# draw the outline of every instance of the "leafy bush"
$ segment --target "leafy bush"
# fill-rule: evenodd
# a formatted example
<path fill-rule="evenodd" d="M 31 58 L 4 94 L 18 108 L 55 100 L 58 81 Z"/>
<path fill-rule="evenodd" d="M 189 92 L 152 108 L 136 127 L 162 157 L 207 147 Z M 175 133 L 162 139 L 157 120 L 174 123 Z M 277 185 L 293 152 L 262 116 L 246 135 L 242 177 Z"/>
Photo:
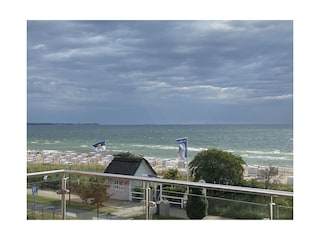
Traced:
<path fill-rule="evenodd" d="M 203 196 L 201 190 L 196 188 L 192 189 L 190 189 L 190 193 L 191 193 L 188 197 L 186 208 L 187 216 L 191 219 L 203 219 L 208 213 L 208 202 L 205 196 Z"/>

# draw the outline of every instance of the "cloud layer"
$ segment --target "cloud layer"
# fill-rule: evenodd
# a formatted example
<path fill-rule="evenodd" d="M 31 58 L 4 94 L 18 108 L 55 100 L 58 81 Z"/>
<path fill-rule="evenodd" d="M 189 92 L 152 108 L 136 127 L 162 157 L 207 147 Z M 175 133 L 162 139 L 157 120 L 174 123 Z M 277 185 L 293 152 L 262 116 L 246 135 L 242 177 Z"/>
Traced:
<path fill-rule="evenodd" d="M 287 21 L 156 21 L 28 21 L 27 26 L 27 98 L 28 122 L 94 122 L 111 124 L 214 123 L 292 123 L 293 113 L 293 21 Z"/>

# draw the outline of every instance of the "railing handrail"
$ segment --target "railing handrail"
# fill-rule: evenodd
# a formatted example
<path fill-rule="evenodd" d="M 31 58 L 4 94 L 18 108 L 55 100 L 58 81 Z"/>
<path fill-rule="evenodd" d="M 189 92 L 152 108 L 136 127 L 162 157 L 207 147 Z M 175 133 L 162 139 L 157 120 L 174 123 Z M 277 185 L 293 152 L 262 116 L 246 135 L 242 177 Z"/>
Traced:
<path fill-rule="evenodd" d="M 261 195 L 275 197 L 286 197 L 293 198 L 293 192 L 284 191 L 267 189 L 256 188 L 228 185 L 208 183 L 193 182 L 180 180 L 163 179 L 163 178 L 139 176 L 134 176 L 118 174 L 103 173 L 86 171 L 72 170 L 65 169 L 57 170 L 39 172 L 27 173 L 27 177 L 32 177 L 48 175 L 53 174 L 66 174 L 87 175 L 99 177 L 111 178 L 131 180 L 157 183 L 166 184 L 180 185 L 184 186 L 204 188 L 214 190 L 242 193 Z"/>

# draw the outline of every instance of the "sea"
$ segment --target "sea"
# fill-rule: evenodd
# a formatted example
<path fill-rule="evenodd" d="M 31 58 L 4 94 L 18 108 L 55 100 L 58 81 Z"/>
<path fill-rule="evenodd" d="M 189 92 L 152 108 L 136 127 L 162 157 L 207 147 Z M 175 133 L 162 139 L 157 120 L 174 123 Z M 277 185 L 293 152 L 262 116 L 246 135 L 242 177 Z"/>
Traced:
<path fill-rule="evenodd" d="M 178 145 L 175 139 L 186 137 L 188 140 L 188 146 L 187 150 L 188 156 L 187 160 L 191 162 L 195 155 L 200 152 L 209 148 L 214 148 L 230 152 L 238 156 L 241 156 L 247 165 L 264 166 L 273 166 L 293 168 L 293 125 L 278 125 L 272 124 L 268 125 L 254 124 L 226 124 L 204 125 L 111 125 L 89 124 L 27 124 L 27 150 L 46 151 L 58 151 L 60 152 L 71 151 L 78 153 L 89 153 L 94 151 L 92 144 L 102 141 L 106 141 L 106 150 L 104 154 L 112 154 L 120 152 L 128 152 L 145 157 L 147 159 L 173 160 L 178 158 Z"/>

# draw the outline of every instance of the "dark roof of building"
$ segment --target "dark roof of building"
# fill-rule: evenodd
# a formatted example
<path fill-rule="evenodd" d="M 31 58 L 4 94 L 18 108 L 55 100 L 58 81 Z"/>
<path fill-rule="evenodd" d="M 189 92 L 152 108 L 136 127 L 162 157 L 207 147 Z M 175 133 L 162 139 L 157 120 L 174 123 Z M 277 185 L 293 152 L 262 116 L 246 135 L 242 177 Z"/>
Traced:
<path fill-rule="evenodd" d="M 112 161 L 107 167 L 104 172 L 105 173 L 118 174 L 127 175 L 131 175 L 131 176 L 135 175 L 136 172 L 142 162 L 144 161 L 153 173 L 155 177 L 157 175 L 156 173 L 148 161 L 143 158 L 139 159 L 126 159 L 116 158 L 112 160 Z"/>

